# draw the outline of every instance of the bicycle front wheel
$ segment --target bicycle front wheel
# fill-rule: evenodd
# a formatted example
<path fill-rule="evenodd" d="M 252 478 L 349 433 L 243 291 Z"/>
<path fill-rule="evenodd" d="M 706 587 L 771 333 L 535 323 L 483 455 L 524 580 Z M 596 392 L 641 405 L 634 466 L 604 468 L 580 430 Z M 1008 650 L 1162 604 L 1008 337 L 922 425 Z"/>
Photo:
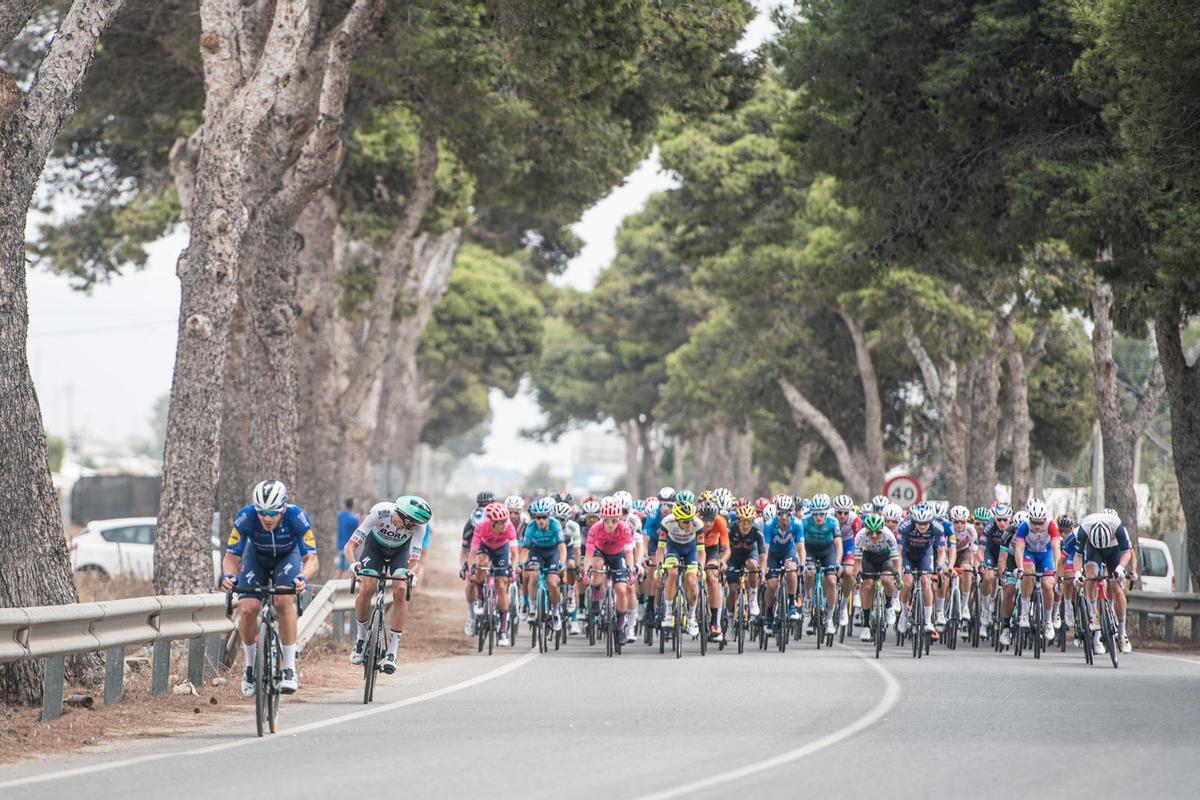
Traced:
<path fill-rule="evenodd" d="M 271 643 L 269 626 L 263 621 L 259 627 L 259 634 L 258 645 L 254 667 L 255 689 L 255 711 L 257 735 L 261 738 L 267 730 L 269 724 L 270 704 L 269 690 L 271 679 L 269 672 L 272 666 L 269 652 Z"/>

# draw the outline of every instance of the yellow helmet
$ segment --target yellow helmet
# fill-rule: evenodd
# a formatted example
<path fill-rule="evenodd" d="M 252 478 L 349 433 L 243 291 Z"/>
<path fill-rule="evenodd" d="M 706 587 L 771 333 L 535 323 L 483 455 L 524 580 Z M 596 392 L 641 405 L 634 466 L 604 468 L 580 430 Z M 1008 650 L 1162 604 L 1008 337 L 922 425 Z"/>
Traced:
<path fill-rule="evenodd" d="M 692 521 L 696 516 L 696 509 L 693 504 L 685 502 L 680 502 L 675 505 L 672 513 L 675 520 L 680 523 L 687 523 Z"/>
<path fill-rule="evenodd" d="M 737 516 L 739 520 L 753 521 L 757 516 L 757 509 L 752 505 L 748 503 L 744 503 L 737 508 Z"/>

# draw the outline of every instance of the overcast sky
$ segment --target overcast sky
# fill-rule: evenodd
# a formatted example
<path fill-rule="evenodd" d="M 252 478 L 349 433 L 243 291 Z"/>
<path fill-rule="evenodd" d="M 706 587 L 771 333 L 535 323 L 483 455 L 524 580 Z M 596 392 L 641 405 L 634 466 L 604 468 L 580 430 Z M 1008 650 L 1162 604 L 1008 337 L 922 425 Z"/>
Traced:
<path fill-rule="evenodd" d="M 151 245 L 149 262 L 145 270 L 127 270 L 125 275 L 84 295 L 71 289 L 66 279 L 35 269 L 28 273 L 29 317 L 29 358 L 47 429 L 58 436 L 74 430 L 90 443 L 119 443 L 149 437 L 148 421 L 155 399 L 170 391 L 179 305 L 179 284 L 173 270 L 179 252 L 186 243 L 185 234 L 177 233 Z M 660 172 L 656 156 L 651 156 L 619 187 L 586 212 L 574 229 L 586 245 L 556 283 L 587 290 L 615 253 L 615 231 L 626 216 L 640 210 L 650 195 L 671 186 L 671 177 Z M 543 461 L 553 464 L 563 459 L 572 439 L 553 445 L 542 445 L 520 438 L 519 429 L 537 424 L 539 413 L 535 400 L 523 393 L 511 399 L 492 392 L 493 426 L 484 460 L 524 471 Z M 747 29 L 740 50 L 754 49 L 774 31 L 765 11 L 778 3 L 773 0 L 755 0 L 760 13 Z"/>

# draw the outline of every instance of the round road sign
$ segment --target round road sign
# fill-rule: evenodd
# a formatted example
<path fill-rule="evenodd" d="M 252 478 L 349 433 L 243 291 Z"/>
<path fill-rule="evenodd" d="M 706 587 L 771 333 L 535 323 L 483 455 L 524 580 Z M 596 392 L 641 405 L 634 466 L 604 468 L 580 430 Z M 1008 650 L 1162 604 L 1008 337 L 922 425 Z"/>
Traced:
<path fill-rule="evenodd" d="M 890 501 L 904 508 L 920 502 L 923 497 L 923 490 L 921 484 L 915 477 L 908 475 L 899 475 L 893 477 L 886 482 L 884 488 L 884 495 L 888 497 Z"/>

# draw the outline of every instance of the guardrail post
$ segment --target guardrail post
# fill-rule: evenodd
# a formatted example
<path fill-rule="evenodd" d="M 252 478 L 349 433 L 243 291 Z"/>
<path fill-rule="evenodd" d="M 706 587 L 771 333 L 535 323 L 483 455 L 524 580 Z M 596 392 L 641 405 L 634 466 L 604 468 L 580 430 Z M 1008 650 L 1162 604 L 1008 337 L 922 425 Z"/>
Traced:
<path fill-rule="evenodd" d="M 223 662 L 223 658 L 225 642 L 225 637 L 221 636 L 210 636 L 205 638 L 206 646 L 206 658 L 209 667 L 215 675 L 220 673 L 220 668 Z"/>
<path fill-rule="evenodd" d="M 344 611 L 334 611 L 332 615 L 332 633 L 334 640 L 342 640 L 344 633 L 346 616 Z"/>
<path fill-rule="evenodd" d="M 1166 642 L 1174 642 L 1175 638 L 1174 631 L 1174 625 L 1175 615 L 1165 615 L 1164 622 L 1164 638 Z"/>
<path fill-rule="evenodd" d="M 1190 639 L 1192 645 L 1200 645 L 1200 616 L 1191 616 L 1189 619 L 1191 628 Z"/>
<path fill-rule="evenodd" d="M 203 682 L 204 669 L 205 641 L 199 637 L 188 640 L 188 665 L 187 669 L 188 679 L 194 687 L 199 687 Z"/>
<path fill-rule="evenodd" d="M 1145 639 L 1149 638 L 1149 630 L 1148 613 L 1144 612 L 1137 612 L 1138 624 L 1138 633 L 1140 638 Z"/>
<path fill-rule="evenodd" d="M 119 646 L 105 650 L 104 702 L 106 705 L 120 703 L 123 697 L 124 655 L 124 648 Z"/>
<path fill-rule="evenodd" d="M 169 689 L 169 676 L 171 653 L 171 642 L 167 640 L 155 641 L 153 648 L 152 671 L 151 689 L 154 696 L 165 695 Z"/>
<path fill-rule="evenodd" d="M 41 720 L 46 721 L 55 719 L 62 715 L 65 672 L 64 656 L 48 656 L 45 661 L 45 671 L 43 685 L 43 699 Z"/>

